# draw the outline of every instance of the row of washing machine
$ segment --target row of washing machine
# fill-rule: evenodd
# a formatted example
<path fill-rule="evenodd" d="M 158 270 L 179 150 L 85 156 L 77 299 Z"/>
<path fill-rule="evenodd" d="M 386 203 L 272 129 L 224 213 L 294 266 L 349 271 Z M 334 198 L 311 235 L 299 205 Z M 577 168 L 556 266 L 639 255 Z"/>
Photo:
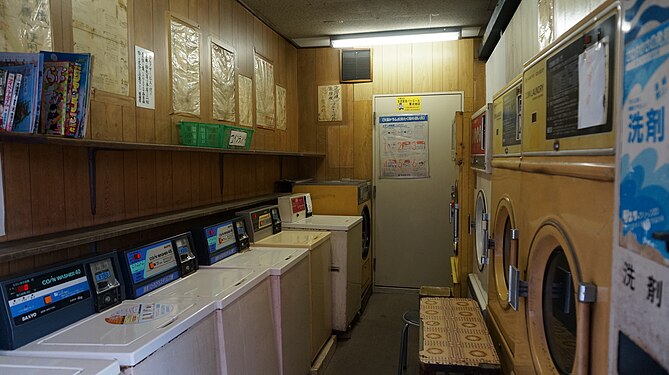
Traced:
<path fill-rule="evenodd" d="M 493 102 L 473 115 L 471 125 L 472 166 L 475 170 L 472 234 L 473 238 L 473 271 L 468 278 L 470 295 L 479 301 L 485 313 L 506 373 L 527 374 L 606 374 L 608 370 L 610 300 L 616 135 L 621 43 L 621 19 L 619 2 L 608 1 L 526 64 L 524 72 L 493 97 Z M 583 56 L 596 59 L 599 89 L 584 88 L 578 74 L 588 67 Z M 586 92 L 597 98 L 586 108 L 579 100 Z"/>
<path fill-rule="evenodd" d="M 182 374 L 186 373 L 257 374 L 306 374 L 331 334 L 333 326 L 346 331 L 360 305 L 359 282 L 352 300 L 332 289 L 333 282 L 339 287 L 341 280 L 330 276 L 336 268 L 344 274 L 348 268 L 331 258 L 332 245 L 346 235 L 360 235 L 360 217 L 321 218 L 329 222 L 319 226 L 333 228 L 334 232 L 311 230 L 282 231 L 279 207 L 275 205 L 238 212 L 236 217 L 155 242 L 67 263 L 1 281 L 0 326 L 0 368 L 3 373 L 26 374 L 54 369 L 52 373 L 131 374 Z M 300 195 L 281 200 L 300 204 L 298 215 L 306 215 L 307 197 Z M 362 241 L 358 240 L 352 242 L 356 256 Z M 296 221 L 295 226 L 306 226 Z"/>

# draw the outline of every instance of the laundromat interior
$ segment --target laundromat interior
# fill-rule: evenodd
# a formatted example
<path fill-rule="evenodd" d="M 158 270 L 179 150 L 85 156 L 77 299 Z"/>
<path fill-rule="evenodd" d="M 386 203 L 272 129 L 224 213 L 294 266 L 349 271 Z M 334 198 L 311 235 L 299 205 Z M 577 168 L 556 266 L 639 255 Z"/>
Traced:
<path fill-rule="evenodd" d="M 669 374 L 669 272 L 669 133 L 669 2 L 665 0 L 383 0 L 356 1 L 292 0 L 1 0 L 0 13 L 0 374 L 160 375 L 205 374 L 247 375 L 526 374 Z"/>

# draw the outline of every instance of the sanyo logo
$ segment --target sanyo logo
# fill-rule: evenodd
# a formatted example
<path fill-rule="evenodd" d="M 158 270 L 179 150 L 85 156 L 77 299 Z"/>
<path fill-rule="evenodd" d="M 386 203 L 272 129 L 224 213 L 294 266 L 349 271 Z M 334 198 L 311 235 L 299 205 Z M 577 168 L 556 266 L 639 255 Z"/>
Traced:
<path fill-rule="evenodd" d="M 37 312 L 33 312 L 33 313 L 26 315 L 22 317 L 22 321 L 25 322 L 34 318 L 37 317 Z"/>

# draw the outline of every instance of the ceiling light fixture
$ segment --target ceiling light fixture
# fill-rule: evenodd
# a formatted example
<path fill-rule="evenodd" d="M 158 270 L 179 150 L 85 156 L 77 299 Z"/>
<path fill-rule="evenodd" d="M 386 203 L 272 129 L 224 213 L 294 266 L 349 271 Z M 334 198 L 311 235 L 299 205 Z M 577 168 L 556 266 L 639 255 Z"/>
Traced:
<path fill-rule="evenodd" d="M 378 45 L 416 43 L 456 40 L 460 38 L 460 28 L 433 28 L 431 29 L 424 29 L 404 30 L 380 32 L 356 34 L 340 35 L 331 37 L 331 44 L 333 48 L 368 47 Z"/>

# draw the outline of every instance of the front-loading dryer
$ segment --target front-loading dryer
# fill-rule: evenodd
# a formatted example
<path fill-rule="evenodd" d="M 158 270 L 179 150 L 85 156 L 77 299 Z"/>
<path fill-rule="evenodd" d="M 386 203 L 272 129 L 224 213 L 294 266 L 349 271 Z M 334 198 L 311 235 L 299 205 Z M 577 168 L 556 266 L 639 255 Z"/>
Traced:
<path fill-rule="evenodd" d="M 522 111 L 522 88 L 521 75 L 514 79 L 493 98 L 492 129 L 492 164 L 489 225 L 493 245 L 489 253 L 488 312 L 488 322 L 491 334 L 496 343 L 504 372 L 509 373 L 514 367 L 520 314 L 510 307 L 508 300 L 509 293 L 508 272 L 510 266 L 517 266 L 517 257 L 520 214 L 520 158 Z"/>
<path fill-rule="evenodd" d="M 489 251 L 491 243 L 489 233 L 491 189 L 492 190 L 491 172 L 492 140 L 491 135 L 492 125 L 492 104 L 487 104 L 472 116 L 471 127 L 471 148 L 472 167 L 476 177 L 473 197 L 474 217 L 470 225 L 470 231 L 474 236 L 472 255 L 472 272 L 468 276 L 468 286 L 469 296 L 477 301 L 484 315 L 487 315 L 489 272 Z"/>
<path fill-rule="evenodd" d="M 520 342 L 529 350 L 530 357 L 526 369 L 540 374 L 608 374 L 608 364 L 612 222 L 615 139 L 615 123 L 618 106 L 614 99 L 617 95 L 621 21 L 619 2 L 607 1 L 526 65 L 523 76 L 524 99 L 520 202 L 521 206 L 519 267 L 510 274 L 511 293 L 510 301 L 522 314 Z"/>

